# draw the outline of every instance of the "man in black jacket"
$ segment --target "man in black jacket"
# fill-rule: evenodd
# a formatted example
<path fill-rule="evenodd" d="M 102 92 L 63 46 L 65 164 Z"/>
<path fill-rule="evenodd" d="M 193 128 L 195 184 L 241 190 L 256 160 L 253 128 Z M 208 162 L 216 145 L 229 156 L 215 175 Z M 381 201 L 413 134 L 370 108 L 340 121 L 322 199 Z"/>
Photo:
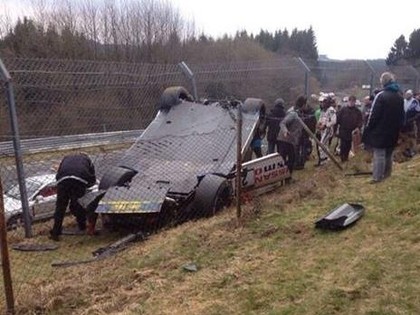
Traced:
<path fill-rule="evenodd" d="M 404 100 L 401 94 L 399 86 L 396 82 L 393 74 L 389 72 L 385 72 L 380 76 L 380 81 L 384 89 L 376 95 L 372 105 L 371 112 L 364 130 L 362 142 L 373 150 L 373 176 L 372 183 L 377 183 L 390 176 L 392 171 L 392 153 L 397 144 L 399 135 L 404 119 Z"/>
<path fill-rule="evenodd" d="M 363 122 L 362 112 L 355 106 L 356 102 L 356 98 L 353 94 L 349 98 L 348 106 L 345 106 L 341 108 L 337 115 L 338 137 L 340 140 L 340 157 L 342 162 L 348 161 L 349 153 L 351 149 L 353 136 L 354 134 L 360 132 Z"/>
<path fill-rule="evenodd" d="M 93 186 L 96 182 L 95 168 L 90 158 L 85 153 L 80 153 L 78 154 L 65 156 L 60 163 L 56 176 L 57 184 L 57 194 L 56 209 L 54 215 L 54 225 L 50 233 L 50 238 L 56 241 L 58 241 L 62 231 L 62 224 L 68 204 L 72 214 L 75 216 L 80 230 L 86 230 L 86 210 L 78 203 L 78 199 L 85 194 L 87 188 Z M 93 231 L 87 231 L 89 232 L 93 233 Z"/>
<path fill-rule="evenodd" d="M 267 117 L 267 121 L 266 126 L 268 128 L 267 133 L 268 150 L 268 154 L 270 154 L 278 151 L 278 142 L 277 138 L 280 130 L 280 123 L 286 114 L 285 107 L 285 101 L 281 98 L 277 98 L 274 103 L 274 107 L 270 113 Z M 275 150 L 277 145 L 277 151 Z"/>

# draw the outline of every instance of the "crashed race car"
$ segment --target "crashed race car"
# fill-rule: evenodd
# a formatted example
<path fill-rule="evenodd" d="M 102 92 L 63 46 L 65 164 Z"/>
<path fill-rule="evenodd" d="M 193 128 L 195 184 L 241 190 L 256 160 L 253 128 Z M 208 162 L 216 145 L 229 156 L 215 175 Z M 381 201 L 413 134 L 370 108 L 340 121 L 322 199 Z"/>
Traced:
<path fill-rule="evenodd" d="M 237 156 L 237 129 L 238 105 L 242 107 L 242 156 L 246 156 L 256 129 L 263 122 L 265 110 L 264 102 L 260 99 L 250 98 L 243 102 L 233 101 L 196 102 L 184 87 L 170 87 L 163 92 L 159 105 L 159 110 L 155 118 L 136 141 L 125 153 L 116 166 L 110 167 L 100 180 L 98 192 L 89 193 L 80 199 L 82 206 L 97 205 L 96 211 L 114 223 L 130 224 L 137 227 L 141 224 L 166 223 L 173 221 L 178 222 L 197 217 L 210 216 L 231 203 L 234 193 Z M 283 183 L 291 176 L 282 158 L 276 153 L 253 160 L 244 161 L 241 172 L 243 191 L 249 191 Z"/>

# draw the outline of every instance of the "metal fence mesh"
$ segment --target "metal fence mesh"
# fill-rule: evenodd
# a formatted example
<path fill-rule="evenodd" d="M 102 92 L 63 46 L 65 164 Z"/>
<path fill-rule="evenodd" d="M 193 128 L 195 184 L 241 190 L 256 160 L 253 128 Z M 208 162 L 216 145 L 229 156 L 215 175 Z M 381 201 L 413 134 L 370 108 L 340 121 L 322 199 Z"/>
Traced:
<path fill-rule="evenodd" d="M 128 221 L 129 225 L 149 227 L 148 232 L 155 232 L 166 224 L 178 223 L 191 218 L 207 216 L 206 205 L 196 204 L 182 213 L 177 212 L 177 205 L 193 197 L 189 193 L 203 175 L 209 175 L 208 189 L 214 189 L 214 185 L 224 188 L 225 177 L 232 171 L 236 157 L 236 112 L 227 105 L 233 99 L 244 101 L 248 97 L 262 98 L 269 108 L 276 98 L 283 97 L 289 105 L 308 88 L 308 93 L 317 93 L 322 90 L 366 93 L 361 85 L 371 84 L 378 86 L 380 73 L 387 67 L 360 61 L 337 63 L 320 62 L 316 65 L 310 65 L 309 84 L 306 88 L 305 69 L 297 58 L 280 58 L 274 60 L 219 64 L 199 64 L 189 65 L 194 77 L 199 98 L 219 101 L 220 110 L 205 125 L 194 126 L 185 111 L 176 115 L 174 120 L 163 121 L 149 138 L 123 140 L 122 131 L 140 131 L 148 127 L 158 112 L 158 102 L 164 90 L 170 86 L 185 86 L 191 93 L 195 84 L 184 75 L 179 65 L 140 64 L 58 60 L 16 59 L 3 60 L 13 79 L 17 112 L 19 135 L 12 133 L 5 85 L 0 85 L 0 122 L 1 148 L 10 147 L 0 152 L 1 165 L 0 169 L 1 179 L 6 190 L 13 189 L 17 191 L 18 180 L 14 151 L 10 149 L 12 139 L 18 136 L 21 141 L 25 178 L 33 179 L 32 185 L 40 188 L 48 178 L 53 178 L 62 156 L 83 150 L 92 158 L 98 180 L 117 168 L 141 170 L 127 186 L 114 188 L 106 194 L 100 206 L 103 214 L 113 207 L 115 211 L 128 213 L 142 209 L 139 223 L 130 218 L 110 215 L 107 220 Z M 62 273 L 51 266 L 52 262 L 92 259 L 91 252 L 123 236 L 118 228 L 93 238 L 83 235 L 64 235 L 58 245 L 58 250 L 41 252 L 10 251 L 13 279 L 16 301 L 23 313 L 32 313 L 34 307 L 49 308 L 47 291 L 37 290 Z M 55 208 L 54 193 L 46 187 L 41 191 L 29 189 L 29 182 L 27 187 L 30 211 L 46 211 L 45 220 L 32 225 L 34 238 L 26 239 L 19 209 L 8 233 L 8 239 L 12 247 L 17 244 L 52 244 L 47 238 L 52 224 L 51 215 Z M 411 67 L 393 68 L 403 86 L 416 89 L 418 85 L 418 73 Z M 254 120 L 245 116 L 243 142 L 250 141 Z M 66 216 L 64 225 L 66 231 L 73 231 L 77 227 L 73 216 Z M 211 115 L 204 108 L 196 109 L 192 107 L 187 109 L 191 115 Z M 154 203 L 168 203 L 166 210 L 156 216 Z M 112 131 L 118 132 L 109 136 L 106 143 L 99 141 L 100 136 Z M 178 124 L 179 134 L 173 136 L 166 131 Z M 98 220 L 98 228 L 102 229 L 110 221 Z M 0 300 L 4 306 L 4 294 L 0 291 Z M 18 195 L 16 209 L 21 208 Z M 76 140 L 71 135 L 83 135 Z"/>

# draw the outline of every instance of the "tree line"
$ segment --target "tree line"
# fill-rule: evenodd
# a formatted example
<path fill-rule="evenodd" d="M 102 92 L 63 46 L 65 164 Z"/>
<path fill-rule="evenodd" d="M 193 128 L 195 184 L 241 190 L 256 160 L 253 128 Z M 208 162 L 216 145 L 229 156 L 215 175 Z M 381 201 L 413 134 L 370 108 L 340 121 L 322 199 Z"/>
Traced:
<path fill-rule="evenodd" d="M 409 39 L 408 43 L 403 34 L 397 38 L 390 50 L 386 59 L 386 65 L 398 65 L 411 64 L 416 67 L 420 67 L 420 29 L 416 29 L 409 35 Z"/>
<path fill-rule="evenodd" d="M 197 33 L 194 22 L 184 19 L 179 10 L 165 0 L 123 0 L 105 0 L 101 2 L 93 0 L 76 1 L 66 0 L 53 1 L 47 0 L 33 0 L 33 14 L 29 17 L 24 17 L 13 23 L 6 14 L 0 15 L 0 52 L 2 56 L 41 58 L 76 59 L 157 63 L 176 63 L 182 60 L 193 62 L 220 62 L 269 59 L 276 54 L 298 56 L 316 61 L 318 57 L 316 37 L 312 28 L 301 30 L 293 29 L 291 33 L 285 29 L 273 33 L 261 30 L 258 34 L 249 34 L 245 31 L 239 31 L 233 35 L 227 35 L 216 39 L 203 33 Z"/>

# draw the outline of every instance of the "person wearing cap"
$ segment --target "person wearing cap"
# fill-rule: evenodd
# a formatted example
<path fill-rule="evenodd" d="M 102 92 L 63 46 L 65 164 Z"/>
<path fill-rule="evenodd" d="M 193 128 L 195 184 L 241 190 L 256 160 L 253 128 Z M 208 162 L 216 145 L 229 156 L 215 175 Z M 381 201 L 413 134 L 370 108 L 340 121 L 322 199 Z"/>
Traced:
<path fill-rule="evenodd" d="M 54 223 L 53 227 L 50 231 L 50 240 L 59 241 L 59 237 L 62 233 L 62 225 L 66 210 L 68 206 L 71 212 L 76 218 L 79 230 L 84 231 L 87 227 L 87 211 L 78 203 L 78 199 L 82 197 L 86 192 L 87 188 L 92 187 L 96 182 L 95 167 L 88 155 L 82 152 L 80 153 L 68 155 L 63 158 L 58 168 L 56 176 L 57 184 L 57 194 L 56 207 L 54 215 Z M 96 221 L 96 214 L 89 212 L 88 227 L 88 234 L 94 234 L 94 228 Z"/>
<path fill-rule="evenodd" d="M 399 135 L 404 119 L 404 101 L 394 75 L 390 72 L 383 72 L 380 78 L 380 82 L 384 89 L 378 93 L 375 98 L 372 105 L 370 114 L 362 136 L 362 142 L 373 150 L 373 170 L 371 183 L 378 183 L 390 176 L 392 172 L 393 152 L 397 144 Z"/>

